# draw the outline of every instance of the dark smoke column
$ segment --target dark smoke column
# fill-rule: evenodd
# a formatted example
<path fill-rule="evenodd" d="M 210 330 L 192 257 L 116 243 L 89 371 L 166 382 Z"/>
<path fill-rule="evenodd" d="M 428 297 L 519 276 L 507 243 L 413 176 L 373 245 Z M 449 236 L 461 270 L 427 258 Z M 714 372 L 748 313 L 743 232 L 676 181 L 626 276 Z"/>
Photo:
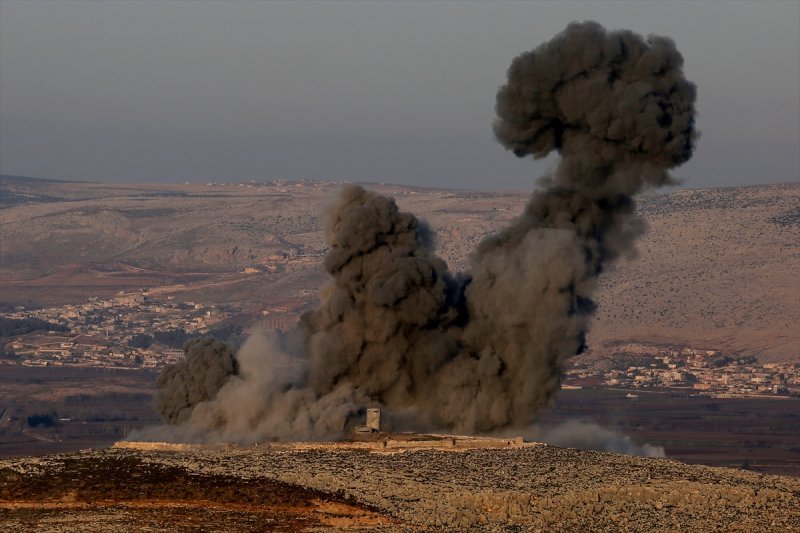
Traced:
<path fill-rule="evenodd" d="M 497 96 L 496 138 L 516 155 L 542 157 L 556 149 L 562 157 L 557 169 L 543 180 L 521 216 L 508 227 L 480 243 L 472 258 L 472 273 L 454 277 L 434 251 L 433 240 L 425 224 L 399 208 L 393 200 L 356 186 L 345 187 L 330 214 L 325 234 L 330 248 L 323 264 L 331 279 L 321 292 L 319 307 L 305 315 L 285 346 L 276 340 L 251 338 L 236 356 L 209 340 L 187 351 L 186 361 L 166 369 L 159 380 L 158 408 L 166 421 L 174 425 L 170 438 L 230 442 L 250 442 L 266 439 L 334 438 L 365 407 L 382 406 L 396 429 L 444 429 L 470 433 L 529 425 L 538 409 L 555 395 L 565 360 L 581 352 L 594 305 L 591 299 L 599 273 L 631 245 L 642 228 L 634 214 L 633 195 L 645 187 L 670 183 L 669 169 L 689 159 L 694 143 L 694 86 L 683 77 L 681 56 L 667 37 L 644 38 L 627 31 L 609 32 L 592 22 L 572 25 L 549 42 L 515 59 Z M 287 373 L 279 363 L 289 360 L 300 370 Z"/>
<path fill-rule="evenodd" d="M 458 426 L 482 430 L 527 423 L 536 407 L 546 403 L 558 389 L 563 362 L 583 350 L 588 321 L 594 307 L 591 298 L 599 272 L 621 252 L 630 247 L 641 226 L 634 217 L 633 195 L 644 187 L 670 184 L 669 169 L 690 159 L 695 139 L 694 120 L 695 86 L 683 77 L 681 56 L 669 38 L 652 36 L 647 39 L 628 31 L 608 32 L 596 22 L 574 23 L 549 42 L 514 59 L 508 71 L 508 81 L 497 93 L 495 134 L 498 141 L 517 156 L 541 158 L 556 149 L 562 158 L 552 175 L 542 180 L 544 189 L 534 193 L 522 216 L 506 229 L 480 243 L 475 256 L 472 281 L 466 291 L 470 320 L 464 336 L 478 359 L 456 361 L 448 388 L 473 391 L 481 400 L 467 405 L 468 411 L 452 420 Z M 448 404 L 446 389 L 441 389 L 443 406 Z M 452 404 L 450 413 L 456 415 L 460 406 Z"/>
<path fill-rule="evenodd" d="M 159 376 L 157 383 L 156 407 L 165 422 L 174 425 L 187 421 L 195 407 L 202 402 L 212 399 L 227 381 L 230 376 L 238 374 L 238 365 L 233 347 L 214 338 L 208 337 L 188 340 L 183 347 L 184 358 L 176 363 L 166 366 Z"/>

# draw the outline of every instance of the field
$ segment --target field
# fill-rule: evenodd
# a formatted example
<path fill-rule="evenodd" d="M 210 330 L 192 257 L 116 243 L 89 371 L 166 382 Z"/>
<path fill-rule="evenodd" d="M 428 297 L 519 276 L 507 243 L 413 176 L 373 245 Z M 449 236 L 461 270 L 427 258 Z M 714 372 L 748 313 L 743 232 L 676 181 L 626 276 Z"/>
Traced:
<path fill-rule="evenodd" d="M 90 368 L 32 368 L 16 366 L 2 366 L 0 373 L 0 456 L 38 455 L 96 447 L 103 447 L 123 438 L 130 429 L 158 422 L 158 416 L 153 407 L 152 396 L 156 375 L 150 371 L 114 370 Z M 46 416 L 42 424 L 32 428 L 27 417 Z"/>
<path fill-rule="evenodd" d="M 598 389 L 561 390 L 552 409 L 540 418 L 543 423 L 554 422 L 576 418 L 593 421 L 605 427 L 613 428 L 641 443 L 663 446 L 667 456 L 689 463 L 740 468 L 744 467 L 761 472 L 784 475 L 800 476 L 800 399 L 707 398 L 666 391 L 654 392 Z M 630 392 L 639 396 L 635 399 L 625 398 Z"/>
<path fill-rule="evenodd" d="M 800 476 L 800 401 L 772 399 L 715 399 L 689 396 L 672 392 L 636 392 L 640 398 L 632 400 L 625 397 L 630 391 L 599 389 L 568 389 L 560 392 L 553 408 L 541 413 L 540 423 L 551 424 L 576 419 L 591 421 L 631 437 L 634 442 L 663 446 L 668 457 L 691 463 L 740 468 L 745 467 L 759 472 Z M 44 454 L 88 448 L 105 447 L 122 438 L 132 429 L 159 422 L 152 400 L 156 375 L 147 371 L 105 371 L 93 369 L 78 369 L 3 367 L 1 408 L 6 410 L 0 429 L 0 457 Z M 51 427 L 28 427 L 27 416 L 55 412 L 59 420 Z"/>

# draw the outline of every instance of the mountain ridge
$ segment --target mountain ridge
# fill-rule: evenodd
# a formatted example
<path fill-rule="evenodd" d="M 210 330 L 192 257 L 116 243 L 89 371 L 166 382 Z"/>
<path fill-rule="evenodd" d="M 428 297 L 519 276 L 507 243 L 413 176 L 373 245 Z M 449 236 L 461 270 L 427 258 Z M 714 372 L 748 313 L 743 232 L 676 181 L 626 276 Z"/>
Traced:
<path fill-rule="evenodd" d="M 171 286 L 187 271 L 212 280 L 219 276 L 236 277 L 237 284 L 218 291 L 210 281 L 204 285 L 189 284 L 174 294 L 185 299 L 271 306 L 276 299 L 302 295 L 310 303 L 325 279 L 319 264 L 326 250 L 322 228 L 325 209 L 340 184 L 332 182 L 274 182 L 221 185 L 173 184 L 154 185 L 41 182 L 34 187 L 3 180 L 2 191 L 22 202 L 0 209 L 3 251 L 0 255 L 0 287 L 9 303 L 43 305 L 138 288 Z M 638 198 L 638 210 L 649 228 L 636 244 L 636 256 L 617 262 L 601 276 L 597 296 L 598 310 L 590 332 L 590 347 L 598 349 L 615 340 L 640 339 L 760 356 L 764 361 L 800 357 L 800 335 L 792 332 L 800 321 L 800 284 L 797 277 L 800 233 L 800 183 L 730 188 L 686 189 Z M 528 196 L 520 193 L 423 189 L 375 184 L 372 189 L 394 197 L 401 207 L 426 220 L 436 234 L 437 250 L 455 272 L 468 269 L 471 251 L 483 237 L 509 223 L 524 206 Z"/>

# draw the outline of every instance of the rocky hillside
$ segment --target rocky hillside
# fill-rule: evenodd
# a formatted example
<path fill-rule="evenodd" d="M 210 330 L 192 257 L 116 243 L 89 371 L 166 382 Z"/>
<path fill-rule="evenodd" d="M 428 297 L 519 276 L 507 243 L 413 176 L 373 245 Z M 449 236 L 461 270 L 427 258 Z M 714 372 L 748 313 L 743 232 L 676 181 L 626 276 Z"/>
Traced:
<path fill-rule="evenodd" d="M 311 301 L 324 279 L 318 266 L 326 248 L 322 231 L 325 209 L 339 185 L 325 182 L 277 182 L 224 185 L 122 185 L 57 182 L 4 176 L 0 181 L 0 226 L 2 234 L 0 257 L 0 289 L 6 302 L 59 303 L 123 289 L 179 284 L 184 298 L 270 305 L 275 298 L 299 295 Z M 602 276 L 597 297 L 599 306 L 589 343 L 599 352 L 616 340 L 637 340 L 756 355 L 765 360 L 798 358 L 800 348 L 800 183 L 782 185 L 682 191 L 642 198 L 638 207 L 648 226 L 635 256 L 621 261 Z M 437 247 L 455 271 L 468 268 L 470 252 L 483 236 L 502 227 L 523 209 L 527 194 L 425 189 L 370 184 L 371 188 L 395 197 L 400 206 L 424 218 L 437 233 Z M 193 285 L 191 280 L 250 270 L 235 286 Z"/>
<path fill-rule="evenodd" d="M 189 528 L 219 531 L 268 530 L 285 531 L 366 529 L 384 531 L 498 530 L 517 531 L 741 531 L 793 531 L 800 525 L 800 479 L 689 465 L 663 459 L 647 459 L 537 445 L 508 449 L 472 449 L 456 451 L 425 449 L 388 452 L 349 449 L 344 444 L 312 447 L 198 448 L 159 450 L 115 449 L 0 461 L 0 528 L 4 531 L 49 531 L 76 530 L 129 531 L 133 528 L 161 531 Z"/>
<path fill-rule="evenodd" d="M 759 355 L 764 360 L 800 357 L 800 183 L 783 185 L 683 191 L 640 200 L 640 211 L 648 226 L 648 231 L 639 242 L 637 256 L 620 262 L 602 277 L 598 297 L 598 311 L 592 337 L 594 344 L 613 339 L 633 339 L 695 345 L 728 352 Z"/>

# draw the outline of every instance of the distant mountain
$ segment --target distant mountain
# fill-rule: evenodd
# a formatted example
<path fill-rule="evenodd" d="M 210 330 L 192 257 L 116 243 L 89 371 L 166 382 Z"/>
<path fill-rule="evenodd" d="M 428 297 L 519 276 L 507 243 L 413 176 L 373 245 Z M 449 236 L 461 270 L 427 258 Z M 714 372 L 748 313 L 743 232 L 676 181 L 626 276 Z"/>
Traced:
<path fill-rule="evenodd" d="M 0 208 L 5 208 L 32 203 L 43 203 L 54 202 L 63 200 L 63 198 L 42 192 L 44 189 L 52 190 L 53 184 L 66 183 L 53 180 L 9 175 L 0 175 Z"/>
<path fill-rule="evenodd" d="M 20 185 L 21 184 L 63 183 L 81 183 L 74 181 L 32 177 L 2 174 L 0 174 L 0 184 Z"/>
<path fill-rule="evenodd" d="M 290 298 L 312 302 L 325 279 L 319 266 L 326 247 L 322 230 L 323 211 L 340 185 L 329 182 L 155 185 L 75 183 L 5 177 L 0 182 L 2 245 L 0 253 L 0 292 L 7 303 L 47 303 L 77 301 L 130 288 L 162 287 L 177 297 L 194 300 L 275 305 Z M 590 347 L 599 354 L 619 341 L 637 340 L 754 355 L 767 359 L 800 358 L 800 280 L 800 183 L 681 191 L 640 198 L 639 209 L 649 228 L 638 243 L 636 257 L 621 260 L 602 275 L 597 295 L 598 311 L 590 333 Z M 483 236 L 504 226 L 525 207 L 525 194 L 413 188 L 373 184 L 374 190 L 394 196 L 401 207 L 427 220 L 437 234 L 437 249 L 455 271 L 468 268 L 470 252 Z"/>
<path fill-rule="evenodd" d="M 763 359 L 800 357 L 800 183 L 777 185 L 677 191 L 668 195 L 642 198 L 639 209 L 648 225 L 648 231 L 639 242 L 637 255 L 633 259 L 620 261 L 601 277 L 596 320 L 589 337 L 596 344 L 615 339 L 641 339 L 665 343 L 693 343 L 700 349 L 721 349 L 728 352 L 759 355 Z"/>

